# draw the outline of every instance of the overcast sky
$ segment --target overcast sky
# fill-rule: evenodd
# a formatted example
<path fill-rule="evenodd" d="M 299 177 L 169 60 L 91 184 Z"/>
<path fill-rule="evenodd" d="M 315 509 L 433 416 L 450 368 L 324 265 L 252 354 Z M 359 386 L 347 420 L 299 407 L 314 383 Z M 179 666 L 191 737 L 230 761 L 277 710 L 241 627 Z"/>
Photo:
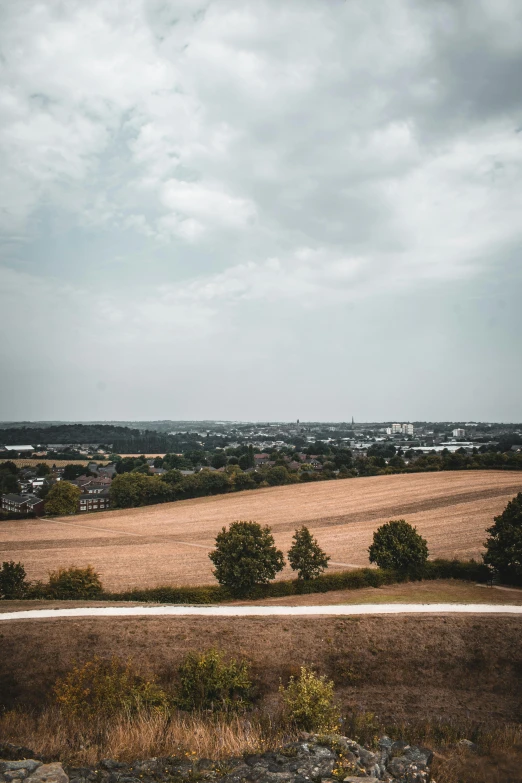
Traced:
<path fill-rule="evenodd" d="M 2 0 L 0 7 L 0 317 L 0 419 L 171 419 L 342 420 L 522 420 L 522 3 L 518 0 L 200 0 Z"/>

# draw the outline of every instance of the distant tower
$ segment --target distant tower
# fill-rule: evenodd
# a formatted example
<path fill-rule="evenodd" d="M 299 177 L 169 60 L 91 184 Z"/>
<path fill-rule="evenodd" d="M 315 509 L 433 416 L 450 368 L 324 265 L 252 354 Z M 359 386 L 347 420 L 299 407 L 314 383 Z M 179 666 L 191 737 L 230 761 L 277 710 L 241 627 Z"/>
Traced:
<path fill-rule="evenodd" d="M 354 425 L 354 418 L 352 415 L 352 429 Z"/>
<path fill-rule="evenodd" d="M 297 419 L 297 425 L 299 425 L 300 421 L 301 420 Z"/>

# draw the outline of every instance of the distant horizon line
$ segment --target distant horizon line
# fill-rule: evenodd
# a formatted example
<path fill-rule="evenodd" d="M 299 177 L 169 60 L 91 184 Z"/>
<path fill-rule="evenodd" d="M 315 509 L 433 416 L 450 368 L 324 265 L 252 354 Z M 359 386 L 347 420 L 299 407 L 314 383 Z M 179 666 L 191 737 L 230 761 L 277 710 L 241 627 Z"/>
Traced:
<path fill-rule="evenodd" d="M 40 425 L 102 424 L 155 423 L 168 422 L 174 424 L 243 424 L 288 425 L 293 424 L 297 425 L 314 424 L 345 424 L 351 426 L 362 426 L 376 424 L 403 423 L 418 424 L 465 424 L 469 426 L 486 425 L 501 425 L 522 426 L 522 422 L 497 420 L 451 419 L 429 419 L 421 420 L 403 419 L 399 417 L 394 419 L 380 419 L 353 421 L 346 419 L 302 419 L 283 420 L 271 419 L 226 419 L 222 418 L 190 419 L 148 419 L 144 418 L 128 419 L 28 419 L 23 420 L 17 419 L 10 419 L 0 420 L 0 429 L 3 424 L 16 425 L 30 424 L 35 425 Z"/>

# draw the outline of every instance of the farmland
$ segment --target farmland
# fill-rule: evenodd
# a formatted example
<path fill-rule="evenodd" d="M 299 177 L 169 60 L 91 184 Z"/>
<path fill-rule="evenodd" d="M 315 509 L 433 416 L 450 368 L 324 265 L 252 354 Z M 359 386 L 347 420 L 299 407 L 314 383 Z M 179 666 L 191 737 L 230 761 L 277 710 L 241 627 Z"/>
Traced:
<path fill-rule="evenodd" d="M 306 523 L 330 556 L 332 569 L 368 566 L 367 551 L 374 530 L 386 520 L 405 517 L 428 541 L 430 556 L 465 559 L 480 556 L 486 529 L 512 496 L 522 489 L 522 482 L 518 474 L 504 471 L 472 471 L 383 476 L 269 488 L 145 507 L 63 518 L 4 522 L 0 528 L 0 558 L 23 562 L 30 579 L 45 579 L 49 571 L 61 566 L 92 564 L 100 573 L 105 587 L 111 590 L 172 584 L 183 585 L 209 584 L 214 583 L 208 553 L 220 528 L 237 519 L 252 519 L 271 526 L 278 546 L 287 552 L 295 527 Z M 292 574 L 286 567 L 280 578 L 287 578 Z"/>

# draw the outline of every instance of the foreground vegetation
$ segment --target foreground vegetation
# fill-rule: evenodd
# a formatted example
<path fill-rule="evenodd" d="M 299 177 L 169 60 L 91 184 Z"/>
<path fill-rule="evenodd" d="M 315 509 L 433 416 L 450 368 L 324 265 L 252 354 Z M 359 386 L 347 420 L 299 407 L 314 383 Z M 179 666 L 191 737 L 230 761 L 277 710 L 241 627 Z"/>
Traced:
<path fill-rule="evenodd" d="M 127 661 L 94 659 L 58 678 L 44 706 L 38 710 L 13 710 L 0 715 L 0 735 L 4 741 L 24 746 L 47 759 L 58 759 L 69 765 L 97 765 L 102 757 L 125 761 L 155 757 L 181 756 L 194 761 L 194 779 L 197 780 L 197 758 L 215 759 L 217 775 L 223 776 L 227 771 L 227 758 L 273 750 L 300 737 L 302 730 L 323 733 L 341 733 L 369 748 L 377 748 L 378 738 L 384 734 L 392 738 L 429 747 L 437 751 L 431 771 L 439 783 L 484 783 L 496 780 L 515 780 L 522 755 L 522 728 L 519 724 L 468 720 L 442 720 L 383 721 L 374 714 L 343 703 L 335 694 L 333 682 L 305 667 L 279 687 L 279 699 L 261 705 L 247 661 L 227 660 L 215 649 L 199 654 L 188 654 L 171 682 L 163 689 L 151 678 L 138 673 Z M 349 770 L 340 759 L 334 773 L 336 779 L 342 780 Z"/>

